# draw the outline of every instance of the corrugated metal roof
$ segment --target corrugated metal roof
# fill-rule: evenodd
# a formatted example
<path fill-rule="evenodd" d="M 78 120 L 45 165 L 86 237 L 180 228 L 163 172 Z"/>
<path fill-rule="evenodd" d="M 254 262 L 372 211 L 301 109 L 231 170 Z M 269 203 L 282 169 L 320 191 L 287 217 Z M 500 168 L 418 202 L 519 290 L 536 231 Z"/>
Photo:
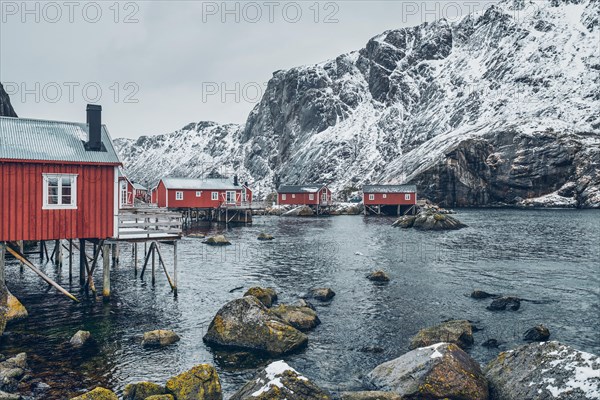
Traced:
<path fill-rule="evenodd" d="M 294 185 L 281 185 L 276 192 L 281 193 L 315 193 L 327 185 L 323 184 L 313 183 L 314 184 Z"/>
<path fill-rule="evenodd" d="M 6 117 L 0 117 L 0 159 L 13 159 L 68 162 L 103 163 L 119 164 L 121 163 L 113 146 L 112 141 L 105 125 L 102 126 L 101 140 L 107 151 L 85 151 L 84 144 L 88 139 L 88 128 L 86 123 L 80 123 L 30 119 Z"/>
<path fill-rule="evenodd" d="M 167 189 L 180 189 L 203 190 L 208 190 L 212 189 L 219 190 L 230 190 L 241 189 L 240 185 L 235 186 L 230 179 L 224 178 L 184 178 L 169 177 L 161 179 Z"/>
<path fill-rule="evenodd" d="M 404 184 L 406 185 L 364 185 L 363 189 L 363 193 L 416 193 L 417 191 L 416 185 Z"/>

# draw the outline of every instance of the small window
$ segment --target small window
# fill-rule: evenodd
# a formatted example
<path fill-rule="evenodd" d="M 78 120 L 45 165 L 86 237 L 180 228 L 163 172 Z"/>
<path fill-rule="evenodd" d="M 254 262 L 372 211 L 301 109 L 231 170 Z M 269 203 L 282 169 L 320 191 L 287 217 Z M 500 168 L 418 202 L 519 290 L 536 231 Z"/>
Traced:
<path fill-rule="evenodd" d="M 314 194 L 309 194 L 309 200 L 314 200 Z"/>
<path fill-rule="evenodd" d="M 201 197 L 202 192 L 200 191 L 196 191 L 196 197 Z"/>
<path fill-rule="evenodd" d="M 281 196 L 282 200 L 286 200 L 286 194 L 282 194 L 282 198 Z"/>
<path fill-rule="evenodd" d="M 385 200 L 387 198 L 387 194 L 383 194 L 382 196 Z"/>
<path fill-rule="evenodd" d="M 77 175 L 71 174 L 43 174 L 43 209 L 77 209 Z"/>
<path fill-rule="evenodd" d="M 405 194 L 405 200 L 411 200 L 411 194 Z"/>
<path fill-rule="evenodd" d="M 181 191 L 177 191 L 176 194 L 176 200 L 183 200 L 183 192 Z"/>
<path fill-rule="evenodd" d="M 369 200 L 375 200 L 375 195 L 373 194 L 369 194 Z"/>
<path fill-rule="evenodd" d="M 295 198 L 295 194 L 292 194 L 292 198 L 296 199 Z"/>
<path fill-rule="evenodd" d="M 212 200 L 218 200 L 218 192 L 212 192 L 211 197 Z"/>

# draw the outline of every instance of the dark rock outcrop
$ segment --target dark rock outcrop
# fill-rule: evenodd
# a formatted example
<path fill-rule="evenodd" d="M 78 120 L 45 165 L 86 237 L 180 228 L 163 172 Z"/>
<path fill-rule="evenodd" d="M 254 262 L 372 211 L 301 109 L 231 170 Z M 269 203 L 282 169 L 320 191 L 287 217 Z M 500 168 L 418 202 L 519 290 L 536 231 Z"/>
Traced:
<path fill-rule="evenodd" d="M 523 339 L 526 341 L 536 342 L 540 342 L 547 341 L 550 337 L 550 332 L 548 328 L 542 324 L 541 324 L 529 329 L 524 333 Z"/>
<path fill-rule="evenodd" d="M 517 297 L 511 296 L 504 296 L 494 299 L 492 303 L 486 308 L 492 311 L 502 311 L 507 309 L 513 311 L 517 311 L 520 307 L 521 303 L 521 299 Z"/>
<path fill-rule="evenodd" d="M 304 295 L 304 298 L 313 299 L 324 302 L 333 299 L 333 297 L 337 294 L 330 288 L 311 288 L 308 293 Z"/>
<path fill-rule="evenodd" d="M 367 279 L 368 279 L 374 282 L 383 283 L 389 282 L 390 280 L 389 276 L 383 271 L 382 270 L 378 270 L 372 272 L 367 275 Z"/>
<path fill-rule="evenodd" d="M 490 391 L 490 399 L 495 400 L 544 400 L 548 399 L 567 400 L 583 400 L 600 398 L 600 357 L 592 354 L 579 351 L 571 347 L 552 340 L 551 342 L 533 343 L 519 347 L 513 350 L 500 353 L 497 358 L 490 362 L 486 368 L 485 373 L 489 383 Z"/>
<path fill-rule="evenodd" d="M 0 82 L 0 116 L 14 117 L 18 117 L 14 110 L 10 101 L 9 95 L 6 92 L 2 84 Z"/>

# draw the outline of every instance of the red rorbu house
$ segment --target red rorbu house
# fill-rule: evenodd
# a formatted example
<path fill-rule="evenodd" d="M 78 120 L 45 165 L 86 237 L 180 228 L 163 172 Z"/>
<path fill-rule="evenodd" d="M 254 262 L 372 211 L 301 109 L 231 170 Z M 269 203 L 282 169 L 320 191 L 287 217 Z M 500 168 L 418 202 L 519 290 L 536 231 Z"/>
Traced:
<path fill-rule="evenodd" d="M 121 169 L 119 169 L 119 209 L 135 207 L 134 206 L 135 190 L 134 185 L 125 175 Z"/>
<path fill-rule="evenodd" d="M 324 184 L 306 184 L 304 185 L 281 185 L 277 191 L 277 201 L 278 205 L 306 205 L 317 210 L 317 214 L 324 208 L 329 207 L 332 203 L 332 191 Z"/>
<path fill-rule="evenodd" d="M 365 185 L 363 188 L 363 200 L 365 208 L 365 215 L 371 214 L 382 215 L 404 215 L 410 213 L 416 214 L 417 193 L 417 189 L 415 185 Z"/>
<path fill-rule="evenodd" d="M 133 183 L 134 193 L 134 197 L 141 200 L 146 201 L 147 194 L 148 192 L 147 188 L 142 185 L 138 183 Z"/>
<path fill-rule="evenodd" d="M 156 202 L 159 207 L 164 207 L 172 209 L 202 209 L 235 206 L 241 207 L 248 206 L 252 203 L 252 192 L 246 184 L 239 184 L 236 177 L 232 180 L 225 178 L 177 178 L 170 177 L 161 179 L 156 188 L 152 193 L 152 202 Z"/>

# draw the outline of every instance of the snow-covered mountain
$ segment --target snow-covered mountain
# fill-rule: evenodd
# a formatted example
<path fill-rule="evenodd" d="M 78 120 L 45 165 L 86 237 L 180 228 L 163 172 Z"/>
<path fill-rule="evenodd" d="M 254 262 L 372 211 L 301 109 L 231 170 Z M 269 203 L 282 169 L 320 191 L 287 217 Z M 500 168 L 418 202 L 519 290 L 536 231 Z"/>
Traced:
<path fill-rule="evenodd" d="M 115 142 L 127 169 L 134 179 L 150 183 L 165 175 L 200 176 L 213 169 L 235 171 L 265 194 L 273 190 L 277 182 L 329 181 L 335 190 L 359 188 L 363 183 L 416 182 L 421 196 L 448 205 L 516 204 L 528 199 L 530 204 L 572 204 L 584 207 L 600 207 L 600 0 L 510 0 L 450 23 L 445 20 L 385 32 L 369 40 L 365 48 L 322 63 L 274 73 L 259 104 L 254 108 L 243 126 L 202 122 L 189 125 L 173 133 L 134 140 L 120 139 Z"/>

